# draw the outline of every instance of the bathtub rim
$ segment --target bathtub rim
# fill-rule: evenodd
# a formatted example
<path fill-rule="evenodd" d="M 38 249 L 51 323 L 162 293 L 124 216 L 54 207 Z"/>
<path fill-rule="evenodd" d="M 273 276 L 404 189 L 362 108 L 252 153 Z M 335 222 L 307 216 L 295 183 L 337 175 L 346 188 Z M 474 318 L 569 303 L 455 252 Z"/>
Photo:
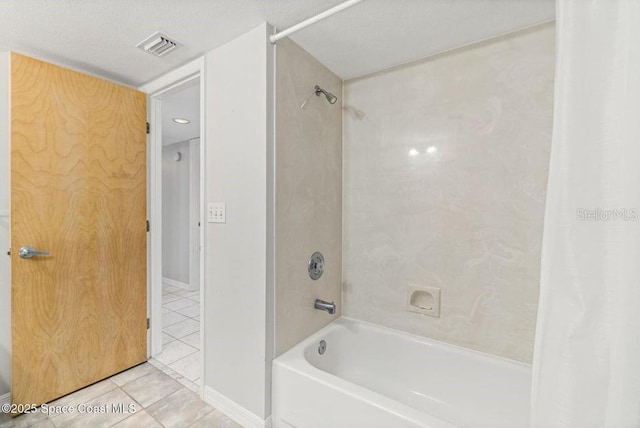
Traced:
<path fill-rule="evenodd" d="M 466 354 L 486 359 L 486 358 L 499 361 L 525 369 L 532 370 L 532 364 L 498 355 L 497 355 L 434 339 L 382 325 L 342 315 L 311 335 L 307 337 L 274 359 L 274 362 L 280 359 L 289 359 L 298 352 L 302 350 L 301 354 L 304 360 L 311 366 L 320 371 L 324 371 L 316 367 L 304 357 L 304 352 L 308 346 L 318 340 L 331 329 L 341 325 L 346 326 L 356 324 L 362 324 L 374 330 L 380 330 L 386 333 L 406 338 L 412 342 L 425 343 L 433 346 L 437 348 L 449 348 L 460 354 Z"/>

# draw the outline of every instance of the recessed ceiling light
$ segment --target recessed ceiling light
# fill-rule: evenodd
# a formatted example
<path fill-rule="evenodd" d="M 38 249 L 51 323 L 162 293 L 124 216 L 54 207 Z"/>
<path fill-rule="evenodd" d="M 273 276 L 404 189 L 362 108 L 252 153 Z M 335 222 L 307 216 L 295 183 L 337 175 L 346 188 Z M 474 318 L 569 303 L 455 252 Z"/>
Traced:
<path fill-rule="evenodd" d="M 182 124 L 189 124 L 190 122 L 190 120 L 182 118 L 174 118 L 172 119 L 175 123 Z"/>

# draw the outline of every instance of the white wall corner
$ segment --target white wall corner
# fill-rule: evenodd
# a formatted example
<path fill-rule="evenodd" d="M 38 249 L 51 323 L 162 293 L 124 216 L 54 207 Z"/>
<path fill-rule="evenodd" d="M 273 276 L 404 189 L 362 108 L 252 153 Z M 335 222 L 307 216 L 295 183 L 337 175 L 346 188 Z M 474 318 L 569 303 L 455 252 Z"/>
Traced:
<path fill-rule="evenodd" d="M 269 221 L 268 169 L 270 144 L 272 139 L 270 121 L 270 99 L 272 87 L 268 70 L 272 49 L 267 47 L 268 24 L 264 23 L 259 26 L 205 55 L 205 100 L 207 116 L 206 134 L 212 136 L 208 141 L 205 159 L 207 182 L 205 193 L 205 202 L 225 202 L 227 207 L 227 222 L 223 224 L 204 224 L 204 241 L 207 245 L 204 260 L 205 271 L 202 286 L 205 295 L 216 295 L 215 299 L 207 300 L 206 317 L 207 325 L 226 325 L 224 329 L 205 329 L 204 340 L 207 348 L 216 350 L 207 356 L 203 384 L 240 406 L 256 417 L 247 419 L 248 426 L 263 426 L 270 413 L 269 393 L 270 365 L 269 326 L 273 313 L 269 308 L 270 302 L 268 249 L 270 232 Z"/>
<path fill-rule="evenodd" d="M 217 409 L 236 422 L 246 428 L 271 428 L 272 424 L 272 420 L 271 416 L 263 419 L 242 406 L 209 387 L 205 386 L 204 391 L 204 401 L 208 404 Z"/>

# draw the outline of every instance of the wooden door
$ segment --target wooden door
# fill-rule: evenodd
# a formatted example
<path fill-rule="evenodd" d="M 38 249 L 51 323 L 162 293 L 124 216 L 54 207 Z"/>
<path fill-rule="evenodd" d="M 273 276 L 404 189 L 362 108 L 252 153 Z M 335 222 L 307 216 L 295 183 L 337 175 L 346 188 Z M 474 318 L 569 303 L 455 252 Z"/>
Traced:
<path fill-rule="evenodd" d="M 10 58 L 10 160 L 11 318 L 12 322 L 11 387 L 12 402 L 41 404 L 86 386 L 146 360 L 146 99 L 143 93 L 113 83 L 13 53 Z M 19 257 L 19 248 L 29 246 L 51 254 L 27 259 Z"/>

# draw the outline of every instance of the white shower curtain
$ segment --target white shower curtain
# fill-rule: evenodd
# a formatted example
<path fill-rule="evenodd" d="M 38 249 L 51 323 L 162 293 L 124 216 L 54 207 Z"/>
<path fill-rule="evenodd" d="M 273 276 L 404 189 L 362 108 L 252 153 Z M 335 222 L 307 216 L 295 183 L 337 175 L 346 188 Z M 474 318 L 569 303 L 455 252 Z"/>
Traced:
<path fill-rule="evenodd" d="M 533 369 L 532 427 L 640 427 L 640 0 L 557 0 L 557 60 L 554 126 L 542 254 L 541 289 Z"/>

